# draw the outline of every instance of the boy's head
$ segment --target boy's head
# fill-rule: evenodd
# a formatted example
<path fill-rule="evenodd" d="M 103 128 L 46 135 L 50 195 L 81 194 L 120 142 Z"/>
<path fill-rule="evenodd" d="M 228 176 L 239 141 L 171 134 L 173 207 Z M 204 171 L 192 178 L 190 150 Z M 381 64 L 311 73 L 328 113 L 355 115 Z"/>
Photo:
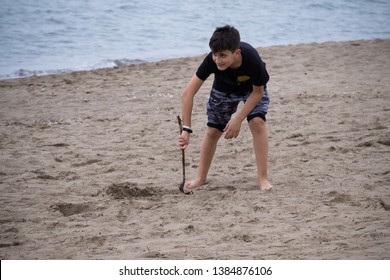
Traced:
<path fill-rule="evenodd" d="M 232 26 L 228 25 L 224 25 L 226 26 L 216 28 L 209 42 L 209 46 L 212 52 L 215 53 L 228 50 L 229 51 L 233 52 L 240 48 L 240 35 L 238 30 Z"/>
<path fill-rule="evenodd" d="M 212 57 L 216 65 L 219 70 L 223 71 L 229 68 L 238 68 L 241 64 L 240 36 L 238 30 L 231 26 L 227 25 L 225 26 L 217 28 L 210 39 L 209 45 L 211 49 L 212 53 Z"/>

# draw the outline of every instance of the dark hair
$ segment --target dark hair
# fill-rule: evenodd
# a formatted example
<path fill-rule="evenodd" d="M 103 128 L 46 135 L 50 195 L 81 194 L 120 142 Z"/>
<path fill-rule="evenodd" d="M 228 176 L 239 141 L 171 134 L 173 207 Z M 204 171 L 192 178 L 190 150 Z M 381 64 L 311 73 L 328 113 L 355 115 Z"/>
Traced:
<path fill-rule="evenodd" d="M 238 30 L 232 26 L 228 25 L 226 25 L 221 27 L 217 27 L 209 41 L 209 46 L 213 53 L 218 52 L 226 50 L 229 50 L 233 52 L 238 49 L 239 49 L 240 45 L 240 35 Z"/>

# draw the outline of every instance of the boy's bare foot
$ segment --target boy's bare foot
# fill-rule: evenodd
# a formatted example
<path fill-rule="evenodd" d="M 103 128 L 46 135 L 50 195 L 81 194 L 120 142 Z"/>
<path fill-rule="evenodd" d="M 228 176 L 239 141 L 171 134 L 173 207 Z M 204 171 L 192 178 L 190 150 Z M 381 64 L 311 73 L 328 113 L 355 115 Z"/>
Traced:
<path fill-rule="evenodd" d="M 184 193 L 192 193 L 192 190 L 200 187 L 206 184 L 206 180 L 202 180 L 196 179 L 192 181 L 190 181 L 185 183 L 183 189 Z"/>
<path fill-rule="evenodd" d="M 262 191 L 266 191 L 272 189 L 273 187 L 269 181 L 267 180 L 260 180 L 260 188 Z"/>

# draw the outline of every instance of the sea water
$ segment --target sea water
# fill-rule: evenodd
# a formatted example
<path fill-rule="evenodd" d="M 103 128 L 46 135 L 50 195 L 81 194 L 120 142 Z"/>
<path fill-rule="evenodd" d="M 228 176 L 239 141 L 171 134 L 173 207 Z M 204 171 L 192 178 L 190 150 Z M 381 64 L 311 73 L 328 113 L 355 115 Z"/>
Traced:
<path fill-rule="evenodd" d="M 196 55 L 200 55 L 209 52 L 208 41 L 215 27 L 227 24 L 235 26 L 240 31 L 242 40 L 250 43 L 255 47 L 262 47 L 274 45 L 332 41 L 342 41 L 360 39 L 390 38 L 390 0 L 215 0 L 40 0 L 0 0 L 0 79 L 25 76 L 92 69 Z"/>

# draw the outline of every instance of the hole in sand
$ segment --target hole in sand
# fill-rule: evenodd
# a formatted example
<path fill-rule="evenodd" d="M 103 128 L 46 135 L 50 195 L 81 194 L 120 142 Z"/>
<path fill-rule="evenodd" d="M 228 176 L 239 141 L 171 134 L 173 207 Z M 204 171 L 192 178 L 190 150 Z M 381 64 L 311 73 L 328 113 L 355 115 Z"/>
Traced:
<path fill-rule="evenodd" d="M 155 195 L 155 191 L 151 188 L 146 188 L 142 189 L 138 187 L 136 183 L 132 183 L 126 182 L 125 183 L 113 184 L 107 188 L 106 192 L 109 196 L 110 195 L 116 199 L 123 199 L 129 197 L 150 197 Z"/>

